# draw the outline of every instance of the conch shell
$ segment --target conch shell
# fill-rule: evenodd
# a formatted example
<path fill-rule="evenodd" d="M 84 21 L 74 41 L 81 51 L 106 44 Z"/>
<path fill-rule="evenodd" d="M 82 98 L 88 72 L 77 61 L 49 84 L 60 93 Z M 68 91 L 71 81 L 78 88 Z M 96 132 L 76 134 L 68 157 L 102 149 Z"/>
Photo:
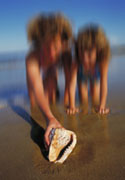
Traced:
<path fill-rule="evenodd" d="M 62 163 L 66 160 L 69 155 L 73 150 L 75 146 L 77 141 L 76 134 L 73 132 L 69 130 L 67 130 L 63 128 L 55 128 L 57 129 L 52 129 L 50 133 L 50 143 L 51 141 L 49 148 L 49 153 L 48 158 L 50 162 L 58 163 Z"/>

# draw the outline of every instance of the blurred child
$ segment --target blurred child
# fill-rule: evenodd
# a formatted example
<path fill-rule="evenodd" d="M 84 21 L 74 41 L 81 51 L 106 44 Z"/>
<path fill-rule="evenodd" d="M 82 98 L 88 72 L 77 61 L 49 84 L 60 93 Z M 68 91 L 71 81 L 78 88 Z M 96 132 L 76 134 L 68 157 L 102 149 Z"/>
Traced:
<path fill-rule="evenodd" d="M 56 98 L 57 78 L 57 73 L 56 69 L 57 63 L 59 60 L 60 55 L 62 51 L 62 45 L 64 40 L 65 42 L 65 38 L 66 36 L 69 40 L 72 34 L 72 30 L 71 26 L 69 22 L 63 15 L 59 14 L 42 14 L 31 20 L 29 23 L 27 33 L 28 31 L 28 39 L 31 44 L 31 49 L 26 59 L 26 65 L 27 83 L 30 100 L 31 107 L 34 107 L 36 103 L 45 116 L 46 117 L 47 127 L 45 134 L 45 141 L 48 146 L 49 144 L 49 134 L 52 128 L 62 127 L 61 126 L 61 125 L 54 116 L 51 111 L 49 106 L 50 102 L 54 103 Z"/>
<path fill-rule="evenodd" d="M 88 106 L 88 81 L 90 85 L 90 92 L 93 106 L 98 107 L 98 112 L 101 114 L 106 114 L 110 111 L 109 110 L 106 106 L 107 92 L 107 82 L 108 70 L 110 54 L 110 48 L 109 43 L 103 30 L 99 26 L 92 24 L 90 24 L 79 31 L 78 36 L 76 42 L 76 60 L 72 65 L 72 70 L 70 82 L 69 94 L 70 98 L 69 109 L 67 109 L 67 113 L 69 114 L 73 114 L 77 112 L 78 112 L 78 110 L 75 106 L 75 96 L 76 82 L 78 82 L 78 86 L 80 99 L 81 103 L 86 107 Z"/>

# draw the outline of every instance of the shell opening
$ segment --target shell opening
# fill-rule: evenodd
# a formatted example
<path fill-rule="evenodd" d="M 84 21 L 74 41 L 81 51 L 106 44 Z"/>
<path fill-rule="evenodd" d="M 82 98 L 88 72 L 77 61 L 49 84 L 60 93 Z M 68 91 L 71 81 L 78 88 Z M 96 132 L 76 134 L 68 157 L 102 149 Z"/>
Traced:
<path fill-rule="evenodd" d="M 69 143 L 61 150 L 56 160 L 57 161 L 64 155 L 66 150 L 70 147 L 73 141 L 73 136 L 71 135 Z"/>

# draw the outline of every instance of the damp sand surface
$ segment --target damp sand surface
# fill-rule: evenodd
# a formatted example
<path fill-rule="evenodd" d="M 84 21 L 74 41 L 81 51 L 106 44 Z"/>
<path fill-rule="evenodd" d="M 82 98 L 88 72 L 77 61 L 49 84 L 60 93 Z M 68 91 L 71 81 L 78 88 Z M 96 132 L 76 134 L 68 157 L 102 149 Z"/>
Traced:
<path fill-rule="evenodd" d="M 77 144 L 75 148 L 64 164 L 55 164 L 48 162 L 43 146 L 43 138 L 45 126 L 45 120 L 38 109 L 30 110 L 29 105 L 23 102 L 19 103 L 15 103 L 9 102 L 8 105 L 0 110 L 0 180 L 38 180 L 42 179 L 45 180 L 53 180 L 57 179 L 68 180 L 125 180 L 125 94 L 124 96 L 125 88 L 125 73 L 124 69 L 125 65 L 125 58 L 123 57 L 118 60 L 116 59 L 111 61 L 109 72 L 109 91 L 107 104 L 111 110 L 110 114 L 106 116 L 102 116 L 90 112 L 85 115 L 82 113 L 72 116 L 66 115 L 65 110 L 61 102 L 51 108 L 54 114 L 64 127 L 75 132 L 77 136 Z"/>

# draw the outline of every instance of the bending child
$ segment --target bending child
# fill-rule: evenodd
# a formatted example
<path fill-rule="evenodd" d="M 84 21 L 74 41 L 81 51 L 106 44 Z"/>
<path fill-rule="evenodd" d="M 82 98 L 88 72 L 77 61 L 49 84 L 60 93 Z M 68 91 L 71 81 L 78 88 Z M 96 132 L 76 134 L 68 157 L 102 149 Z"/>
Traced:
<path fill-rule="evenodd" d="M 78 36 L 76 42 L 76 58 L 72 66 L 70 82 L 69 95 L 70 98 L 69 109 L 67 109 L 67 113 L 69 114 L 73 114 L 77 112 L 78 112 L 78 110 L 75 106 L 75 98 L 76 82 L 78 82 L 78 87 L 80 99 L 81 103 L 86 107 L 88 106 L 88 82 L 90 85 L 90 92 L 93 106 L 98 107 L 98 112 L 101 114 L 106 114 L 110 111 L 109 110 L 106 106 L 107 92 L 108 87 L 107 86 L 108 70 L 110 55 L 110 48 L 109 43 L 104 32 L 101 27 L 96 25 L 90 24 L 84 28 L 79 31 Z"/>
<path fill-rule="evenodd" d="M 65 38 L 66 36 L 69 40 L 72 34 L 72 30 L 71 26 L 69 22 L 63 15 L 59 14 L 50 14 L 48 15 L 40 15 L 30 21 L 28 27 L 28 39 L 31 44 L 31 49 L 26 59 L 26 67 L 27 83 L 30 100 L 31 107 L 33 107 L 37 104 L 39 107 L 42 113 L 45 115 L 46 119 L 47 126 L 45 134 L 45 141 L 48 146 L 49 144 L 49 135 L 52 128 L 55 128 L 62 127 L 61 125 L 51 112 L 50 106 L 49 106 L 51 102 L 54 103 L 56 99 L 57 77 L 57 64 L 60 58 L 59 58 L 62 51 L 62 44 L 64 40 L 65 42 Z"/>

